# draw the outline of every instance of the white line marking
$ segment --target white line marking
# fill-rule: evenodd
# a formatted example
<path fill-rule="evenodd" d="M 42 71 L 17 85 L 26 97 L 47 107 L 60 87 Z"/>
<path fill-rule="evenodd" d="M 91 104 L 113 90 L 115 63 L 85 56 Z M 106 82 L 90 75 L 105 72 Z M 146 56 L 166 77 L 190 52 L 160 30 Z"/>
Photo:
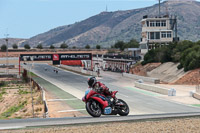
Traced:
<path fill-rule="evenodd" d="M 0 130 L 11 129 L 17 129 L 22 128 L 26 128 L 26 126 L 14 126 L 10 127 L 0 127 Z"/>
<path fill-rule="evenodd" d="M 65 101 L 74 100 L 78 100 L 78 98 L 72 98 L 70 99 L 51 99 L 47 100 L 48 102 L 57 101 Z"/>
<path fill-rule="evenodd" d="M 123 94 L 119 93 L 117 94 L 128 98 L 129 97 Z"/>
<path fill-rule="evenodd" d="M 75 109 L 73 110 L 68 110 L 58 111 L 59 113 L 68 112 L 72 112 L 85 110 L 87 109 Z"/>

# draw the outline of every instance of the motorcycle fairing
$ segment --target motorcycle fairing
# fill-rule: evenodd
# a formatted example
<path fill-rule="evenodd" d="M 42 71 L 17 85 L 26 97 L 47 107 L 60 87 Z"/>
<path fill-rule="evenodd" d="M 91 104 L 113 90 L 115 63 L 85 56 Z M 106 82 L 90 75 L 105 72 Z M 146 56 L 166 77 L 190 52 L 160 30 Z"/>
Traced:
<path fill-rule="evenodd" d="M 97 97 L 90 97 L 93 99 L 97 101 L 102 105 L 102 109 L 104 109 L 108 106 L 108 102 L 107 101 L 103 101 L 101 98 Z"/>

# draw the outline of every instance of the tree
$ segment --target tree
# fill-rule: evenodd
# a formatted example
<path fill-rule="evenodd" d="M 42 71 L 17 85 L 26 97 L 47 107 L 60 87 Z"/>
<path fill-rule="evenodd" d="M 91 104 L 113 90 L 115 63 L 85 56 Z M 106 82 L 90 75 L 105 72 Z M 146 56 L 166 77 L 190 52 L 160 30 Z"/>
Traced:
<path fill-rule="evenodd" d="M 56 48 L 52 45 L 51 44 L 50 49 L 54 49 Z"/>
<path fill-rule="evenodd" d="M 68 46 L 65 42 L 64 42 L 60 45 L 60 48 L 64 49 L 69 47 Z"/>
<path fill-rule="evenodd" d="M 40 49 L 44 49 L 43 48 L 42 44 L 38 44 L 36 48 Z"/>
<path fill-rule="evenodd" d="M 100 45 L 96 45 L 96 49 L 101 49 L 101 46 Z"/>
<path fill-rule="evenodd" d="M 76 49 L 76 46 L 71 47 L 74 49 Z"/>
<path fill-rule="evenodd" d="M 193 70 L 191 69 L 199 68 L 200 66 L 200 46 L 198 45 L 196 45 L 191 48 L 186 49 L 186 50 L 181 53 L 180 62 L 180 66 L 179 64 L 178 69 L 183 68 L 184 68 L 184 71 Z"/>
<path fill-rule="evenodd" d="M 26 49 L 30 49 L 30 45 L 29 44 L 25 44 L 24 47 Z"/>
<path fill-rule="evenodd" d="M 123 51 L 125 47 L 125 43 L 122 41 L 117 41 L 119 42 L 115 43 L 114 47 L 117 48 L 118 48 L 122 51 Z"/>
<path fill-rule="evenodd" d="M 14 44 L 12 45 L 13 49 L 18 49 L 18 45 L 16 44 Z"/>
<path fill-rule="evenodd" d="M 4 51 L 4 53 L 7 49 L 7 47 L 4 43 L 1 47 L 1 51 Z"/>
<path fill-rule="evenodd" d="M 146 53 L 144 57 L 144 62 L 143 60 L 142 65 L 146 65 L 144 64 L 155 62 L 155 59 L 156 53 L 155 49 L 152 49 L 150 50 Z"/>
<path fill-rule="evenodd" d="M 85 47 L 86 49 L 90 49 L 90 45 L 86 45 Z"/>
<path fill-rule="evenodd" d="M 127 43 L 125 44 L 125 48 L 139 48 L 139 43 L 134 39 L 131 40 Z"/>

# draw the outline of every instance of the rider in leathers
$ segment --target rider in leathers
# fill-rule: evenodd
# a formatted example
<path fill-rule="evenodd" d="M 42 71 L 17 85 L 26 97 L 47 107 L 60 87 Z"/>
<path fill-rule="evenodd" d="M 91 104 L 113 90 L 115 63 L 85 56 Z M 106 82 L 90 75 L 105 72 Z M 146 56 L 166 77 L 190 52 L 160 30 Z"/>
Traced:
<path fill-rule="evenodd" d="M 98 93 L 102 94 L 106 96 L 109 103 L 110 103 L 110 98 L 107 97 L 111 97 L 110 96 L 114 98 L 114 95 L 112 95 L 112 91 L 109 91 L 109 88 L 102 83 L 98 81 L 97 81 L 95 77 L 90 77 L 88 80 L 88 82 L 89 88 L 93 88 L 91 89 L 95 91 Z"/>

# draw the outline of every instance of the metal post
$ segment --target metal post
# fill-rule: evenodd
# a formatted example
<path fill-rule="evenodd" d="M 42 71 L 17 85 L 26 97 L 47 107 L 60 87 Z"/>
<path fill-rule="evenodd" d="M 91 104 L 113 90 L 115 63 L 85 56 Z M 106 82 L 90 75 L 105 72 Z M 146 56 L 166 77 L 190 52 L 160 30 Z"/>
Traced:
<path fill-rule="evenodd" d="M 32 111 L 33 119 L 35 117 L 34 112 L 34 108 L 33 95 L 33 89 L 31 79 L 32 78 L 31 75 L 31 70 L 33 63 L 34 62 L 31 62 L 30 71 L 30 83 L 31 91 L 32 105 Z M 33 58 L 31 58 L 31 61 L 33 61 Z"/>
<path fill-rule="evenodd" d="M 19 71 L 19 78 L 20 76 L 20 70 L 21 72 L 20 67 L 21 67 L 20 64 L 20 56 L 19 58 L 19 69 L 18 67 Z"/>
<path fill-rule="evenodd" d="M 5 41 L 6 39 L 6 47 L 7 45 L 6 52 L 6 73 L 8 76 L 9 73 L 8 66 L 9 68 L 8 63 L 8 38 L 6 37 Z M 8 35 L 7 34 L 7 36 L 8 36 Z"/>
<path fill-rule="evenodd" d="M 160 0 L 159 1 L 159 17 L 161 17 L 160 10 Z"/>
<path fill-rule="evenodd" d="M 93 58 L 91 53 L 91 71 L 93 71 Z"/>

